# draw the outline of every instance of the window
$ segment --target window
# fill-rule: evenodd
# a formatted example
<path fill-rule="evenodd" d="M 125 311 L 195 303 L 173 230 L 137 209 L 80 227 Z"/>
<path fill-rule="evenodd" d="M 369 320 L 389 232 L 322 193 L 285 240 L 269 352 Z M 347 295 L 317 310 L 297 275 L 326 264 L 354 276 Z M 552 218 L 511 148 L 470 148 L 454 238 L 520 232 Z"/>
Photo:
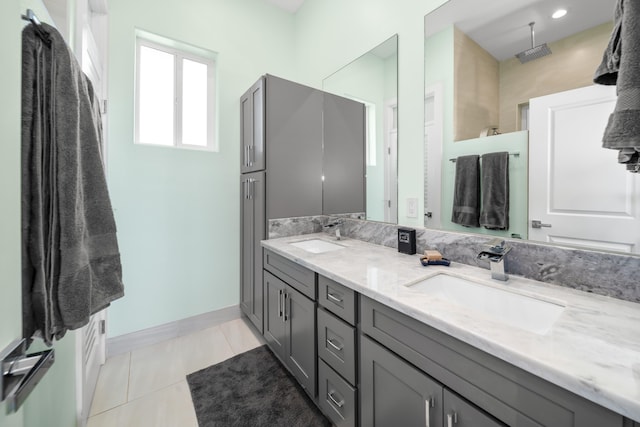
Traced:
<path fill-rule="evenodd" d="M 136 42 L 136 75 L 135 142 L 141 144 L 180 147 L 216 151 L 215 133 L 215 53 L 180 43 L 154 35 L 138 31 Z"/>

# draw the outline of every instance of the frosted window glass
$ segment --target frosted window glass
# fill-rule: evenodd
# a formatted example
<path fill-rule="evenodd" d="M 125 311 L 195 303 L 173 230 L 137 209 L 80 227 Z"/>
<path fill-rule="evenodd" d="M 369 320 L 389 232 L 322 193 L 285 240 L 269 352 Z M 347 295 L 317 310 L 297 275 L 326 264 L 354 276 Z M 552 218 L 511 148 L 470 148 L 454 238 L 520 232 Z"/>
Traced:
<path fill-rule="evenodd" d="M 187 59 L 183 59 L 183 95 L 182 118 L 182 144 L 201 146 L 207 147 L 207 65 Z"/>
<path fill-rule="evenodd" d="M 139 78 L 139 142 L 147 144 L 173 145 L 174 131 L 174 55 L 141 45 L 140 49 Z"/>

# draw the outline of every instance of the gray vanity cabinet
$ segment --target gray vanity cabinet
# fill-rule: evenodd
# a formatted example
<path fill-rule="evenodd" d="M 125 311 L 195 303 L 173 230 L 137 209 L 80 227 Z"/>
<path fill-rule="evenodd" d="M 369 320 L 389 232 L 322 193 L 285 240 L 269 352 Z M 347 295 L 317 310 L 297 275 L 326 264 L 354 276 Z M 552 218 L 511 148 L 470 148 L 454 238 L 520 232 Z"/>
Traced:
<path fill-rule="evenodd" d="M 266 271 L 264 273 L 264 301 L 265 305 L 264 314 L 264 337 L 267 343 L 274 353 L 279 356 L 281 360 L 284 360 L 286 340 L 286 329 L 285 320 L 283 315 L 284 295 L 286 288 L 286 283 Z"/>
<path fill-rule="evenodd" d="M 360 360 L 361 378 L 361 414 L 363 426 L 380 427 L 396 425 L 406 427 L 443 426 L 443 387 L 425 374 L 364 335 L 361 340 L 361 356 Z"/>
<path fill-rule="evenodd" d="M 357 423 L 358 393 L 357 387 L 358 381 L 357 371 L 358 351 L 357 329 L 355 323 L 357 311 L 357 303 L 358 297 L 356 292 L 334 281 L 323 276 L 318 276 L 318 285 L 317 332 L 318 362 L 318 404 L 321 410 L 326 414 L 336 427 L 356 427 Z"/>
<path fill-rule="evenodd" d="M 361 361 L 362 378 L 361 383 L 362 407 L 361 405 L 363 425 L 370 426 L 386 426 L 390 425 L 444 427 L 505 427 L 505 425 L 462 399 L 421 371 L 367 337 L 363 337 L 361 343 L 362 356 Z"/>
<path fill-rule="evenodd" d="M 306 290 L 311 286 L 315 297 L 315 273 L 270 252 L 265 250 L 264 291 L 265 295 L 264 302 L 265 317 L 264 336 L 269 346 L 305 389 L 310 396 L 315 398 L 316 394 L 316 302 L 302 293 L 298 289 Z M 309 277 L 311 282 L 302 284 L 292 277 Z M 274 260 L 279 262 L 276 269 L 273 264 Z"/>
<path fill-rule="evenodd" d="M 263 259 L 260 241 L 265 238 L 265 172 L 255 172 L 241 175 L 241 271 L 241 283 L 240 308 L 262 334 L 263 330 L 263 304 L 262 267 Z"/>
<path fill-rule="evenodd" d="M 379 413 L 380 398 L 374 393 L 366 393 L 365 384 L 376 388 L 377 375 L 398 378 L 398 395 L 405 386 L 407 398 L 417 389 L 409 383 L 401 387 L 402 378 L 395 374 L 411 365 L 416 371 L 413 375 L 423 373 L 452 393 L 444 393 L 445 400 L 443 410 L 444 421 L 448 423 L 447 414 L 452 414 L 452 421 L 459 420 L 452 425 L 532 427 L 550 426 L 557 427 L 622 427 L 624 422 L 622 416 L 585 399 L 439 331 L 417 320 L 396 311 L 374 300 L 361 296 L 361 332 L 380 344 L 365 346 L 365 342 L 371 341 L 363 335 L 361 357 L 362 406 L 363 420 L 372 420 L 372 406 Z M 379 361 L 383 346 L 395 356 L 395 362 Z M 417 397 L 414 396 L 414 413 L 418 411 Z M 371 367 L 376 363 L 381 367 L 376 371 Z M 472 409 L 480 412 L 469 415 Z"/>

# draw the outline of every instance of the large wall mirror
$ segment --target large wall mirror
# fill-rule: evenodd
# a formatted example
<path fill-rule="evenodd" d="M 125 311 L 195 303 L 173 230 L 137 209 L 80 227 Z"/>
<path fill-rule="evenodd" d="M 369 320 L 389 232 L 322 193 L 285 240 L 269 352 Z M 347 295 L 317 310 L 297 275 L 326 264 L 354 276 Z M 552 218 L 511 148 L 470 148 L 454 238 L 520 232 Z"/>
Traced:
<path fill-rule="evenodd" d="M 612 33 L 615 0 L 539 0 L 479 2 L 475 0 L 451 0 L 425 17 L 425 227 L 455 231 L 474 232 L 602 250 L 636 254 L 640 252 L 640 182 L 637 174 L 628 173 L 617 161 L 617 152 L 602 148 L 602 135 L 615 104 L 615 87 L 593 85 L 593 77 Z M 496 230 L 460 225 L 451 221 L 457 160 L 460 156 L 508 151 L 509 203 L 507 229 Z M 551 16 L 559 9 L 566 9 L 566 15 L 555 18 Z M 482 198 L 488 191 L 482 187 Z"/>
<path fill-rule="evenodd" d="M 323 80 L 323 91 L 363 103 L 365 107 L 365 147 L 366 183 L 366 219 L 370 220 L 397 223 L 397 154 L 398 134 L 397 121 L 398 103 L 397 99 L 398 87 L 397 67 L 398 61 L 398 39 L 395 35 Z"/>

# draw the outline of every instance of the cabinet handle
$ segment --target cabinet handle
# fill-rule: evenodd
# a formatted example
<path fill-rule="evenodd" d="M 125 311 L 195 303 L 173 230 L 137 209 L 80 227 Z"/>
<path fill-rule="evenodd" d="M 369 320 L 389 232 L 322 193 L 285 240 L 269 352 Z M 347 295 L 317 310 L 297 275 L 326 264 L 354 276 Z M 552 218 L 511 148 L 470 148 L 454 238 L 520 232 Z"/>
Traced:
<path fill-rule="evenodd" d="M 254 161 L 253 158 L 254 147 L 252 145 L 247 147 L 248 149 L 248 164 L 249 166 L 253 166 Z"/>
<path fill-rule="evenodd" d="M 343 299 L 337 297 L 333 294 L 329 292 L 327 294 L 327 298 L 334 301 L 334 302 L 341 303 L 343 302 Z"/>
<path fill-rule="evenodd" d="M 283 291 L 285 290 L 281 290 L 281 296 L 282 312 L 280 313 L 281 315 L 282 321 L 285 322 L 286 320 L 285 316 L 286 308 L 286 293 Z"/>
<path fill-rule="evenodd" d="M 429 397 L 425 402 L 425 409 L 426 427 L 430 427 L 430 412 L 432 407 L 435 407 L 435 398 Z"/>
<path fill-rule="evenodd" d="M 455 412 L 451 413 L 448 413 L 447 416 L 447 427 L 453 427 L 454 424 L 457 424 L 458 420 L 457 419 L 457 413 Z"/>
<path fill-rule="evenodd" d="M 250 178 L 247 181 L 247 199 L 254 199 L 255 187 L 255 185 L 256 179 Z"/>
<path fill-rule="evenodd" d="M 333 391 L 328 392 L 327 396 L 330 401 L 336 406 L 341 409 L 344 405 L 344 399 L 342 399 L 339 401 L 336 400 L 334 396 L 335 391 L 331 390 Z"/>
<path fill-rule="evenodd" d="M 328 339 L 326 340 L 327 344 L 328 344 L 336 350 L 339 351 L 340 351 L 345 347 L 342 345 L 337 345 L 330 339 Z"/>
<path fill-rule="evenodd" d="M 278 308 L 279 316 L 281 319 L 283 315 L 282 304 L 282 299 L 283 291 L 281 288 L 279 291 L 278 304 Z"/>
<path fill-rule="evenodd" d="M 286 292 L 285 291 L 284 295 L 283 313 L 284 313 L 283 317 L 283 321 L 286 322 L 288 320 L 287 309 L 287 301 L 289 298 Z"/>
<path fill-rule="evenodd" d="M 248 153 L 249 147 L 248 145 L 244 147 L 244 166 L 247 167 L 249 166 L 248 159 Z"/>

